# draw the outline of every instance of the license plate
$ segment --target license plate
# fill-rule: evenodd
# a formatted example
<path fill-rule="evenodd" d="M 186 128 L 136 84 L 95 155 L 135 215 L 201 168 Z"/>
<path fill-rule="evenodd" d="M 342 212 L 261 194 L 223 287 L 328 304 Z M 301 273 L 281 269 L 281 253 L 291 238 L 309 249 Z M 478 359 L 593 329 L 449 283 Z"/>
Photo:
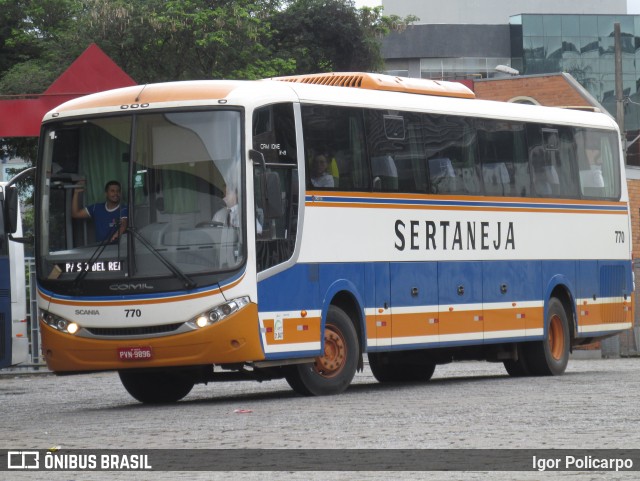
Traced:
<path fill-rule="evenodd" d="M 124 361 L 139 361 L 150 360 L 152 357 L 152 350 L 151 346 L 140 346 L 138 347 L 134 347 L 118 348 L 118 356 L 119 360 Z"/>

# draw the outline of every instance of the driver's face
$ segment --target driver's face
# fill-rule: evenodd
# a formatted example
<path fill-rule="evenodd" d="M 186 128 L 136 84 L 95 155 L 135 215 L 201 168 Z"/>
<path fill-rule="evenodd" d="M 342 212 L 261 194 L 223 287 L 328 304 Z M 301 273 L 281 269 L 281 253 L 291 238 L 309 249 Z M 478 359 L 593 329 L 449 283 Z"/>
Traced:
<path fill-rule="evenodd" d="M 121 190 L 119 186 L 115 185 L 110 185 L 107 190 L 106 193 L 106 197 L 109 202 L 115 204 L 119 203 L 121 194 Z"/>

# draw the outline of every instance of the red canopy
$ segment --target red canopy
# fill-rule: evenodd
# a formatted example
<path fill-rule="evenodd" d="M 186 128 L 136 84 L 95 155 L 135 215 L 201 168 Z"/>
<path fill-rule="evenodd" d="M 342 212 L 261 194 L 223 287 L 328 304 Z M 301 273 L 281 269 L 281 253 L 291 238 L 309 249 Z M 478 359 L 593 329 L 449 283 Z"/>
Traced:
<path fill-rule="evenodd" d="M 65 101 L 96 92 L 122 87 L 136 85 L 136 82 L 123 71 L 95 44 L 91 44 L 51 86 L 42 94 L 28 94 L 16 96 L 0 96 L 0 137 L 33 137 L 39 135 L 41 121 L 45 113 Z"/>

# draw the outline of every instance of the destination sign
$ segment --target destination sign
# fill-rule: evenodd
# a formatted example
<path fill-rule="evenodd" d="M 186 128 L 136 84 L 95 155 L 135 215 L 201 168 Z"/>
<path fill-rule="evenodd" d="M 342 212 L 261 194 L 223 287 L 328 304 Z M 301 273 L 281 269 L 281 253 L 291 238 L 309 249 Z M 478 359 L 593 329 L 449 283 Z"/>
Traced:
<path fill-rule="evenodd" d="M 86 262 L 67 262 L 60 265 L 61 270 L 65 273 L 96 272 L 118 272 L 122 271 L 122 261 L 117 260 L 106 261 L 96 261 L 92 263 Z"/>

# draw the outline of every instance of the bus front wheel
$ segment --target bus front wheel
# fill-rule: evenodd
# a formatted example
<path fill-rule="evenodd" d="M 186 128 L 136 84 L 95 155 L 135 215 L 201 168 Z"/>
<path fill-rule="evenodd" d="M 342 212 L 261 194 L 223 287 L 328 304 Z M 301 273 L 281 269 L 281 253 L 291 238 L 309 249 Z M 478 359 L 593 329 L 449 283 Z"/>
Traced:
<path fill-rule="evenodd" d="M 544 340 L 537 342 L 528 343 L 525 347 L 526 351 L 526 362 L 532 375 L 559 375 L 564 372 L 568 363 L 570 342 L 569 326 L 568 322 L 567 313 L 561 301 L 556 298 L 551 298 L 548 303 L 547 314 L 548 323 L 547 334 Z"/>
<path fill-rule="evenodd" d="M 124 370 L 119 372 L 120 379 L 127 392 L 138 401 L 149 404 L 174 403 L 185 397 L 192 389 L 194 385 L 194 381 L 188 373 L 177 371 L 151 370 L 147 371 L 128 371 Z"/>
<path fill-rule="evenodd" d="M 288 383 L 296 393 L 308 396 L 316 396 L 337 394 L 347 389 L 355 374 L 358 365 L 359 349 L 357 334 L 354 326 L 347 314 L 341 309 L 335 306 L 330 306 L 327 315 L 324 333 L 324 351 L 322 356 L 318 356 L 313 363 L 309 363 L 290 366 L 285 377 Z"/>

